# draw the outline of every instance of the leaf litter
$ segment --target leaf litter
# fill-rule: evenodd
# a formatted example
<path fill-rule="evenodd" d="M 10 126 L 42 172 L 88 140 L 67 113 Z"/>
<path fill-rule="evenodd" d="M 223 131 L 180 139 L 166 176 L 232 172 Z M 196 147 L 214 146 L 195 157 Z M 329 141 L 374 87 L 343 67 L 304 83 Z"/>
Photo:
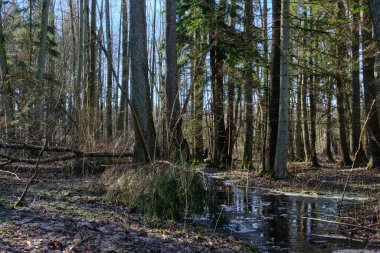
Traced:
<path fill-rule="evenodd" d="M 31 188 L 23 206 L 16 209 L 11 208 L 12 202 L 16 200 L 22 190 L 24 184 L 27 180 L 27 174 L 22 178 L 22 182 L 14 180 L 10 177 L 0 175 L 0 252 L 138 252 L 254 252 L 254 247 L 247 242 L 237 239 L 225 232 L 214 231 L 200 225 L 194 224 L 186 225 L 172 221 L 148 220 L 137 214 L 132 214 L 122 206 L 106 203 L 98 178 L 66 179 L 62 175 L 56 174 L 40 177 Z"/>

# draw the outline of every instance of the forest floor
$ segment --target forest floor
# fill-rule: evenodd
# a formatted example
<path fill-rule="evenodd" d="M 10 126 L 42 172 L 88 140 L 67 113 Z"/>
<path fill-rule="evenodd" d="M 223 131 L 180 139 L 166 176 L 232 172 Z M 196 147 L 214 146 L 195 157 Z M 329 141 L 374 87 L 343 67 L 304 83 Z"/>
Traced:
<path fill-rule="evenodd" d="M 288 169 L 289 175 L 287 179 L 283 180 L 274 180 L 268 177 L 259 175 L 255 172 L 248 172 L 240 170 L 233 170 L 213 173 L 214 175 L 229 180 L 234 184 L 246 185 L 248 180 L 250 187 L 266 188 L 279 191 L 288 192 L 295 192 L 314 195 L 321 195 L 342 194 L 344 189 L 345 183 L 349 178 L 345 193 L 346 196 L 357 197 L 369 197 L 378 199 L 380 196 L 380 170 L 376 169 L 356 168 L 352 169 L 349 167 L 341 167 L 336 164 L 328 163 L 321 163 L 321 167 L 317 168 L 310 167 L 308 163 L 300 162 L 298 163 L 291 163 Z"/>
<path fill-rule="evenodd" d="M 138 215 L 128 213 L 122 206 L 112 205 L 107 202 L 104 197 L 104 187 L 100 184 L 99 175 L 78 179 L 67 179 L 62 175 L 55 173 L 46 173 L 40 174 L 35 183 L 31 186 L 24 205 L 15 209 L 10 207 L 21 194 L 27 181 L 28 174 L 18 174 L 20 180 L 16 180 L 13 176 L 0 173 L 0 252 L 140 252 L 254 252 L 253 246 L 246 242 L 236 239 L 228 233 L 208 229 L 199 224 L 186 225 L 174 222 L 166 222 L 158 220 L 148 221 Z"/>
<path fill-rule="evenodd" d="M 12 210 L 12 205 L 21 194 L 31 174 L 25 172 L 18 174 L 19 179 L 9 174 L 0 173 L 0 252 L 188 252 L 254 252 L 253 245 L 235 238 L 229 233 L 207 228 L 200 224 L 187 224 L 160 220 L 148 221 L 139 215 L 130 213 L 121 206 L 110 204 L 105 198 L 105 189 L 100 180 L 100 175 L 96 175 L 79 178 L 68 178 L 63 174 L 50 171 L 39 174 L 30 190 L 23 206 Z M 374 229 L 380 229 L 380 171 L 361 168 L 351 170 L 348 166 L 343 168 L 332 164 L 325 164 L 320 168 L 311 168 L 305 163 L 292 163 L 289 170 L 291 176 L 285 180 L 276 180 L 239 170 L 212 173 L 234 184 L 243 185 L 247 184 L 255 190 L 268 190 L 279 193 L 290 192 L 317 197 L 342 194 L 347 177 L 351 174 L 346 190 L 346 196 L 356 198 L 369 198 L 352 210 L 343 210 L 341 222 L 346 222 Z M 366 229 L 347 227 L 349 233 L 359 233 L 368 238 L 380 240 L 380 233 L 374 233 Z"/>

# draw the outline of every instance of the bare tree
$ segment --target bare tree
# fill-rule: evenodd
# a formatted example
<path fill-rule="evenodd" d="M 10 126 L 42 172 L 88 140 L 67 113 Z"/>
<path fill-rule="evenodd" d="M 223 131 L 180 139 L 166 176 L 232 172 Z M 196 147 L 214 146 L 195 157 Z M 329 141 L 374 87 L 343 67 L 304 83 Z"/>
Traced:
<path fill-rule="evenodd" d="M 113 133 L 112 128 L 112 79 L 113 81 L 112 74 L 113 57 L 112 46 L 111 31 L 110 22 L 111 24 L 110 17 L 110 5 L 109 0 L 105 0 L 105 6 L 106 28 L 107 50 L 108 54 L 107 61 L 107 78 L 106 101 L 106 135 L 109 142 L 112 138 Z"/>
<path fill-rule="evenodd" d="M 131 62 L 131 96 L 132 110 L 134 121 L 135 144 L 134 147 L 134 161 L 137 163 L 143 163 L 152 162 L 156 155 L 155 130 L 153 120 L 150 97 L 148 74 L 147 40 L 145 4 L 145 0 L 130 0 L 130 21 L 131 19 L 130 32 Z"/>
<path fill-rule="evenodd" d="M 176 34 L 176 12 L 177 0 L 167 0 L 166 3 L 166 74 L 166 97 L 167 121 L 169 125 L 169 139 L 171 158 L 176 161 L 187 160 L 189 155 L 182 156 L 182 150 L 188 148 L 186 142 L 182 134 L 182 117 L 180 114 L 180 110 L 177 75 L 177 57 Z"/>
<path fill-rule="evenodd" d="M 120 109 L 118 117 L 118 130 L 121 131 L 128 132 L 129 119 L 128 114 L 128 109 L 126 101 L 127 101 L 129 94 L 129 52 L 128 35 L 129 37 L 128 17 L 127 0 L 121 0 L 122 2 L 122 60 L 122 87 L 125 92 L 121 92 L 120 103 Z"/>

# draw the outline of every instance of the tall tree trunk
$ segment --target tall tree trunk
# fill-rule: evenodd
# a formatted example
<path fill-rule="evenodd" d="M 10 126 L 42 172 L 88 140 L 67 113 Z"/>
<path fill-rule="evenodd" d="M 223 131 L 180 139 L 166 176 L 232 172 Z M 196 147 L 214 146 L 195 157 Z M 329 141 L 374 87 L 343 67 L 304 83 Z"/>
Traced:
<path fill-rule="evenodd" d="M 53 81 L 49 81 L 47 88 L 47 93 L 45 105 L 46 105 L 46 114 L 45 133 L 45 137 L 48 143 L 54 142 L 54 134 L 53 132 L 55 127 L 57 127 L 56 123 L 58 114 L 54 114 L 54 107 L 57 102 L 61 98 L 55 96 L 54 89 L 57 88 Z M 50 80 L 56 80 L 55 71 L 56 63 L 48 53 L 47 58 L 47 67 Z M 50 8 L 49 13 L 49 27 L 55 32 L 55 16 L 54 9 L 55 11 L 54 0 L 49 7 Z"/>
<path fill-rule="evenodd" d="M 280 47 L 281 41 L 281 36 L 280 32 L 281 26 L 281 0 L 273 0 L 272 4 L 273 6 L 272 23 L 273 21 L 272 30 L 272 56 L 271 60 L 270 81 L 269 115 L 269 131 L 268 154 L 267 159 L 266 166 L 273 170 L 275 159 L 277 143 L 277 139 L 279 119 L 279 109 L 280 87 L 280 73 L 281 67 L 280 63 L 281 53 Z"/>
<path fill-rule="evenodd" d="M 310 161 L 311 159 L 311 150 L 309 134 L 309 124 L 307 100 L 308 80 L 308 74 L 305 70 L 303 73 L 302 88 L 302 106 L 303 122 L 304 126 L 303 130 L 304 144 L 305 148 L 304 146 L 306 157 L 306 161 Z"/>
<path fill-rule="evenodd" d="M 300 74 L 298 75 L 297 90 L 297 96 L 296 101 L 297 99 L 296 106 L 296 127 L 295 136 L 296 154 L 296 158 L 298 161 L 302 161 L 306 158 L 305 157 L 304 147 L 302 139 L 302 112 L 301 108 L 302 102 L 302 75 Z"/>
<path fill-rule="evenodd" d="M 84 50 L 83 71 L 83 85 L 84 89 L 83 94 L 83 105 L 87 111 L 89 108 L 89 90 L 88 88 L 89 86 L 88 81 L 89 83 L 90 63 L 90 53 L 91 55 L 90 48 L 90 20 L 89 16 L 90 12 L 89 5 L 89 0 L 84 0 L 84 15 L 83 20 L 84 18 L 83 35 Z M 86 140 L 88 144 L 91 143 L 92 140 L 86 136 Z M 89 123 L 85 122 L 86 126 Z"/>
<path fill-rule="evenodd" d="M 304 69 L 302 72 L 302 108 L 303 126 L 304 124 L 303 131 L 304 146 L 305 154 L 305 161 L 310 161 L 311 159 L 311 149 L 309 133 L 309 126 L 308 107 L 307 103 L 308 87 L 308 83 L 309 75 L 308 71 Z M 305 31 L 308 29 L 308 21 L 307 23 L 308 17 L 307 7 L 305 3 L 303 6 L 303 19 L 302 26 Z M 302 54 L 302 56 L 304 60 L 304 64 L 307 65 L 306 58 L 307 60 L 307 53 L 306 49 L 303 49 Z M 303 32 L 303 42 L 306 46 L 307 40 L 307 32 Z"/>
<path fill-rule="evenodd" d="M 372 18 L 372 22 L 373 24 L 375 37 L 378 47 L 379 51 L 380 49 L 380 0 L 368 0 L 368 3 L 369 5 Z"/>
<path fill-rule="evenodd" d="M 334 162 L 334 160 L 333 155 L 331 150 L 332 144 L 332 98 L 333 88 L 333 84 L 332 80 L 329 80 L 327 85 L 328 85 L 326 93 L 327 95 L 327 109 L 326 113 L 327 117 L 326 124 L 326 154 L 329 162 Z"/>
<path fill-rule="evenodd" d="M 36 91 L 40 92 L 44 90 L 44 76 L 46 64 L 46 58 L 48 46 L 48 31 L 49 9 L 49 0 L 44 0 L 42 4 L 41 29 L 40 41 L 38 58 L 37 67 L 36 77 L 37 81 L 37 87 Z M 40 141 L 42 137 L 41 129 L 43 110 L 43 98 L 39 97 L 38 98 L 36 93 L 35 102 L 34 123 L 31 128 L 32 133 L 37 140 Z"/>
<path fill-rule="evenodd" d="M 361 120 L 360 89 L 359 60 L 360 62 L 359 41 L 359 33 L 360 19 L 358 13 L 354 12 L 352 15 L 352 34 L 353 32 L 352 41 L 352 69 L 351 73 L 352 77 L 351 85 L 352 89 L 352 116 L 351 120 L 352 148 L 352 152 L 355 154 L 357 151 L 357 158 L 356 156 L 354 167 L 358 167 L 364 165 L 368 162 L 362 145 L 359 146 L 359 141 L 361 129 Z M 353 8 L 355 9 L 360 5 L 354 2 Z"/>
<path fill-rule="evenodd" d="M 314 69 L 311 73 L 310 78 L 310 111 L 311 141 L 311 159 L 312 167 L 320 167 L 317 156 L 316 145 L 316 119 L 317 109 L 316 102 L 318 97 L 316 86 L 317 80 L 318 82 Z M 310 66 L 318 65 L 318 59 L 315 59 L 316 63 L 314 63 L 314 58 L 313 60 L 314 55 L 310 52 L 309 60 L 310 62 Z M 312 46 L 315 48 L 318 48 L 318 41 L 316 42 L 312 42 Z M 313 12 L 313 6 L 310 6 L 310 16 L 312 16 Z M 315 27 L 312 23 L 309 26 L 311 30 L 315 29 Z M 317 24 L 316 26 L 318 26 L 318 22 Z M 311 33 L 310 36 L 311 38 Z"/>
<path fill-rule="evenodd" d="M 280 88 L 279 121 L 277 139 L 276 151 L 274 167 L 274 178 L 281 179 L 286 177 L 287 171 L 287 164 L 289 133 L 289 74 L 289 33 L 290 19 L 289 14 L 290 0 L 282 0 L 282 24 L 281 35 L 282 39 L 281 48 L 281 58 L 280 56 L 281 69 L 280 82 L 281 86 Z"/>
<path fill-rule="evenodd" d="M 227 149 L 226 144 L 226 139 L 227 137 L 224 120 L 224 91 L 223 72 L 225 56 L 225 53 L 220 44 L 221 42 L 220 38 L 222 37 L 224 22 L 224 16 L 226 8 L 226 0 L 221 0 L 219 4 L 218 10 L 216 14 L 216 26 L 213 33 L 213 41 L 216 43 L 212 52 L 212 56 L 210 60 L 215 62 L 211 62 L 214 79 L 212 83 L 212 92 L 213 98 L 212 102 L 213 120 L 214 126 L 213 130 L 214 144 L 214 150 L 213 155 L 214 163 L 218 164 L 224 159 L 226 158 Z"/>
<path fill-rule="evenodd" d="M 368 15 L 363 14 L 363 20 L 362 37 L 363 45 L 363 74 L 364 94 L 366 113 L 369 118 L 367 129 L 367 135 L 369 146 L 369 152 L 368 156 L 369 160 L 368 167 L 371 168 L 380 168 L 380 150 L 379 146 L 380 138 L 380 128 L 379 121 L 377 115 L 378 107 L 370 114 L 370 107 L 374 99 L 376 99 L 376 92 L 374 72 L 375 57 L 370 49 L 372 45 L 373 41 L 372 34 L 372 25 L 369 19 Z"/>
<path fill-rule="evenodd" d="M 334 77 L 336 78 L 337 94 L 336 96 L 337 98 L 338 122 L 339 124 L 340 143 L 342 154 L 342 165 L 351 165 L 352 161 L 350 157 L 349 149 L 347 141 L 346 128 L 344 101 L 345 92 L 344 85 L 342 80 L 341 73 L 339 73 Z M 344 49 L 344 45 L 340 41 L 336 46 L 336 54 L 338 58 L 343 58 Z M 338 16 L 339 20 L 343 19 L 345 15 L 345 11 L 344 7 L 343 2 L 339 1 L 338 4 Z M 338 70 L 341 70 L 341 63 L 342 62 L 338 61 Z"/>
<path fill-rule="evenodd" d="M 352 165 L 352 161 L 350 157 L 346 133 L 346 125 L 344 103 L 344 90 L 343 83 L 341 78 L 338 74 L 336 77 L 337 93 L 336 98 L 337 96 L 337 101 L 338 119 L 339 129 L 340 143 L 342 154 L 342 165 L 348 166 L 347 165 Z M 340 55 L 339 52 L 338 55 Z"/>
<path fill-rule="evenodd" d="M 6 138 L 8 139 L 13 137 L 13 129 L 10 124 L 11 119 L 12 121 L 13 115 L 13 93 L 12 89 L 11 84 L 7 79 L 6 77 L 8 73 L 7 59 L 6 50 L 6 44 L 3 31 L 2 10 L 3 1 L 1 0 L 0 1 L 0 83 L 1 81 L 3 87 L 5 87 L 5 108 L 6 130 Z"/>
<path fill-rule="evenodd" d="M 315 89 L 316 82 L 316 78 L 314 74 L 313 73 L 310 77 L 310 112 L 311 132 L 311 159 L 312 167 L 320 167 L 317 156 L 316 147 L 316 113 L 317 115 L 316 102 L 315 96 L 316 88 Z M 311 65 L 313 65 L 312 61 L 311 60 Z"/>
<path fill-rule="evenodd" d="M 112 45 L 110 21 L 110 7 L 109 0 L 105 0 L 105 6 L 106 28 L 107 50 L 108 54 L 107 61 L 107 80 L 106 103 L 106 134 L 108 141 L 111 141 L 113 133 L 112 124 L 112 79 L 113 81 L 112 72 L 113 56 Z"/>
<path fill-rule="evenodd" d="M 234 137 L 234 128 L 235 130 L 234 121 L 234 108 L 235 86 L 235 78 L 234 71 L 230 71 L 228 78 L 227 89 L 227 126 L 226 124 L 227 131 L 226 129 L 227 135 L 227 159 L 228 161 L 232 161 Z M 236 23 L 236 18 L 237 12 L 236 14 L 237 9 L 236 0 L 231 0 L 231 6 L 230 25 L 233 30 L 235 29 Z M 233 65 L 232 68 L 234 67 Z"/>
<path fill-rule="evenodd" d="M 41 31 L 41 35 L 39 51 L 38 63 L 37 72 L 37 79 L 41 86 L 43 82 L 43 77 L 45 69 L 46 60 L 47 46 L 48 23 L 49 15 L 49 1 L 51 0 L 45 0 L 43 1 L 42 10 Z"/>
<path fill-rule="evenodd" d="M 194 124 L 195 142 L 195 156 L 198 161 L 203 161 L 205 150 L 204 152 L 203 131 L 203 125 L 204 103 L 204 93 L 206 80 L 205 65 L 205 55 L 201 55 L 203 56 L 196 62 L 196 66 L 193 67 L 196 68 L 198 64 L 201 64 L 199 74 L 194 77 L 195 87 L 195 93 L 194 100 L 195 104 L 194 106 L 195 120 Z M 201 32 L 196 32 L 195 36 L 195 40 L 197 41 L 201 40 Z M 198 54 L 204 50 L 200 43 L 197 49 Z"/>
<path fill-rule="evenodd" d="M 253 137 L 253 90 L 253 80 L 252 59 L 250 51 L 246 56 L 245 70 L 245 88 L 244 92 L 245 98 L 245 124 L 246 122 L 245 137 L 244 149 L 243 160 L 243 167 L 247 169 L 253 169 L 252 159 Z M 252 36 L 253 11 L 253 5 L 251 0 L 245 0 L 245 19 L 246 17 L 245 26 L 245 33 L 246 45 L 249 45 L 252 40 L 251 34 Z"/>
<path fill-rule="evenodd" d="M 153 13 L 152 31 L 151 46 L 151 55 L 150 74 L 150 80 L 151 96 L 151 100 L 152 102 L 154 101 L 154 93 L 156 70 L 155 72 L 156 60 L 156 16 L 157 10 L 156 12 L 157 4 L 157 0 L 154 0 Z M 153 103 L 152 104 L 152 109 L 154 112 L 154 103 Z"/>
<path fill-rule="evenodd" d="M 267 141 L 268 123 L 268 119 L 269 85 L 269 71 L 268 64 L 269 60 L 268 25 L 268 2 L 269 1 L 265 0 L 263 2 L 263 27 L 264 49 L 264 54 L 265 54 L 264 58 L 266 63 L 265 70 L 265 74 L 263 87 L 264 91 L 263 90 L 264 97 L 263 106 L 264 110 L 263 117 L 263 122 L 262 126 L 263 130 L 263 143 L 261 151 L 262 167 L 264 170 L 267 166 L 266 162 L 267 158 L 266 156 L 267 156 L 266 152 L 267 148 Z"/>
<path fill-rule="evenodd" d="M 73 98 L 73 112 L 74 118 L 76 122 L 74 132 L 74 146 L 79 147 L 81 141 L 80 134 L 81 129 L 82 125 L 80 119 L 80 110 L 82 106 L 81 99 L 81 91 L 83 84 L 83 76 L 82 78 L 83 73 L 84 51 L 84 0 L 79 0 L 79 19 L 78 36 L 79 38 L 77 50 L 77 56 L 78 54 L 76 69 L 77 74 L 76 75 L 76 80 L 74 81 Z"/>
<path fill-rule="evenodd" d="M 380 150 L 379 146 L 380 136 L 380 129 L 379 122 L 377 118 L 377 108 L 370 113 L 370 108 L 373 101 L 376 97 L 376 91 L 375 84 L 374 71 L 373 67 L 375 60 L 373 56 L 366 55 L 368 56 L 364 56 L 363 65 L 363 75 L 364 89 L 364 93 L 366 108 L 366 113 L 369 118 L 367 129 L 367 133 L 369 145 L 369 161 L 368 168 L 380 168 Z"/>
<path fill-rule="evenodd" d="M 166 93 L 167 115 L 167 121 L 169 125 L 169 138 L 168 142 L 170 145 L 170 155 L 172 160 L 177 161 L 188 161 L 188 150 L 182 155 L 182 150 L 188 149 L 186 141 L 182 134 L 182 115 L 180 115 L 180 109 L 178 87 L 177 77 L 178 73 L 177 67 L 176 24 L 176 6 L 177 0 L 167 0 L 166 3 L 166 87 L 165 85 Z"/>
<path fill-rule="evenodd" d="M 88 86 L 88 99 L 87 103 L 88 111 L 88 123 L 89 131 L 91 138 L 95 138 L 96 134 L 95 134 L 97 123 L 96 124 L 97 119 L 96 115 L 97 103 L 97 97 L 96 92 L 97 84 L 96 79 L 97 81 L 96 64 L 97 61 L 96 56 L 96 30 L 97 32 L 96 23 L 96 0 L 91 0 L 91 12 L 90 35 L 90 48 L 89 61 Z"/>
<path fill-rule="evenodd" d="M 3 30 L 2 12 L 2 8 L 3 2 L 4 1 L 0 0 L 0 75 L 1 81 L 4 81 L 7 74 L 7 62 L 6 51 L 5 40 Z"/>
<path fill-rule="evenodd" d="M 376 91 L 377 97 L 376 96 L 377 102 L 377 110 L 379 125 L 380 123 L 380 0 L 368 0 L 371 14 L 372 18 L 372 22 L 374 30 L 375 39 L 377 43 L 378 47 L 378 52 L 375 63 L 376 65 L 375 70 L 377 74 L 375 78 Z"/>
<path fill-rule="evenodd" d="M 134 118 L 134 131 L 135 135 L 134 156 L 134 162 L 139 163 L 143 163 L 152 162 L 156 155 L 155 131 L 151 107 L 148 75 L 147 38 L 146 23 L 145 0 L 130 0 L 130 18 L 131 22 L 130 31 L 130 40 L 129 44 L 131 49 L 131 93 L 132 111 Z"/>
<path fill-rule="evenodd" d="M 99 131 L 99 137 L 103 137 L 105 136 L 104 125 L 104 101 L 103 97 L 104 91 L 104 68 L 103 59 L 106 57 L 103 57 L 103 51 L 101 46 L 98 46 L 98 62 L 97 83 L 97 93 L 99 97 L 98 98 L 98 108 L 97 113 L 99 120 Z M 103 16 L 104 18 L 104 0 L 102 0 L 100 5 L 99 20 L 99 32 L 98 30 L 99 45 L 104 45 L 104 31 L 103 27 L 104 21 Z"/>
<path fill-rule="evenodd" d="M 122 91 L 120 99 L 120 109 L 118 117 L 118 130 L 124 132 L 122 133 L 127 133 L 128 131 L 129 118 L 128 115 L 128 109 L 126 101 L 127 101 L 129 94 L 129 83 L 128 85 L 129 77 L 129 58 L 128 31 L 129 27 L 128 26 L 128 17 L 127 0 L 121 0 L 122 12 L 122 85 Z"/>
<path fill-rule="evenodd" d="M 375 73 L 375 83 L 376 91 L 377 109 L 377 114 L 379 123 L 380 125 L 380 51 L 378 51 L 376 55 L 375 61 L 375 65 L 374 69 Z"/>

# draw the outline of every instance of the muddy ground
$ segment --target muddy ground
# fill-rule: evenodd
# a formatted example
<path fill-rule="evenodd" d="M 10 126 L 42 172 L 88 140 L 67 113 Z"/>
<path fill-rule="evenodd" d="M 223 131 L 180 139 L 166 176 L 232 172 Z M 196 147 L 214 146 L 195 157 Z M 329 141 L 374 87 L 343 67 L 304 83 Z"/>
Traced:
<path fill-rule="evenodd" d="M 54 172 L 41 172 L 31 187 L 23 206 L 12 210 L 12 205 L 21 194 L 30 174 L 25 172 L 18 174 L 19 178 L 9 174 L 0 172 L 0 252 L 254 252 L 254 245 L 236 239 L 230 233 L 207 228 L 196 222 L 189 224 L 156 220 L 148 221 L 138 214 L 133 214 L 121 206 L 108 203 L 105 197 L 104 187 L 100 182 L 100 175 L 96 175 L 77 178 Z M 336 194 L 341 194 L 349 174 L 351 174 L 346 190 L 346 196 L 353 197 L 370 197 L 354 210 L 346 210 L 342 207 L 342 217 L 339 221 L 380 230 L 379 200 L 380 196 L 380 170 L 374 170 L 343 168 L 330 164 L 323 164 L 323 168 L 310 168 L 306 163 L 294 163 L 289 167 L 290 177 L 284 180 L 274 180 L 267 177 L 258 176 L 256 172 L 246 172 L 239 170 L 230 170 L 214 174 L 236 184 L 248 186 L 254 189 L 267 189 L 284 192 L 296 192 L 316 196 Z M 380 239 L 380 233 L 360 228 L 347 226 L 343 228 L 349 233 L 360 234 L 364 237 Z"/>
<path fill-rule="evenodd" d="M 27 174 L 19 174 L 20 180 L 0 172 L 0 252 L 254 252 L 253 245 L 236 239 L 227 232 L 214 231 L 195 223 L 185 225 L 181 223 L 171 222 L 164 222 L 159 220 L 149 221 L 138 215 L 129 213 L 124 207 L 107 203 L 104 197 L 103 187 L 99 182 L 99 176 L 88 177 L 79 179 L 65 179 L 63 175 L 55 173 L 44 173 L 37 177 L 36 183 L 32 185 L 23 206 L 16 209 L 11 208 L 13 203 L 21 193 L 27 181 Z"/>

